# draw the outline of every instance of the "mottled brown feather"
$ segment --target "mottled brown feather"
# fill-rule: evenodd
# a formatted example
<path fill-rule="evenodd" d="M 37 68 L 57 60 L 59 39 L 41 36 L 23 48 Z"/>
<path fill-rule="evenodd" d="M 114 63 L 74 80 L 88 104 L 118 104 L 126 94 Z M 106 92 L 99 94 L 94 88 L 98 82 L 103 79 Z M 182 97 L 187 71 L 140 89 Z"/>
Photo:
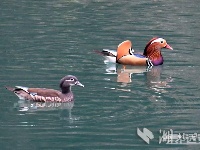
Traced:
<path fill-rule="evenodd" d="M 57 97 L 61 95 L 59 94 L 63 94 L 61 92 L 53 89 L 39 88 L 28 88 L 28 92 L 33 93 L 37 93 L 37 95 L 47 97 Z"/>

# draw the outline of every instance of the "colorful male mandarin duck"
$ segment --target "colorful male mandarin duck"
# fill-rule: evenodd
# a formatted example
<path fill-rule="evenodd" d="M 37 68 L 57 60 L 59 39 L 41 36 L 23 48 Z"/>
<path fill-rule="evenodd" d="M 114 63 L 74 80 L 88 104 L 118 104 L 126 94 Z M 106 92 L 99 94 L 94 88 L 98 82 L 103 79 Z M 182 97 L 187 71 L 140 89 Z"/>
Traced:
<path fill-rule="evenodd" d="M 144 50 L 143 54 L 135 53 L 134 54 L 134 49 L 132 49 L 132 45 L 131 41 L 127 40 L 123 42 L 118 45 L 117 51 L 115 51 L 107 49 L 103 49 L 103 51 L 99 52 L 97 53 L 99 53 L 106 57 L 106 58 L 109 62 L 113 62 L 125 65 L 142 66 L 155 66 L 162 65 L 164 60 L 162 55 L 161 53 L 161 49 L 164 48 L 172 50 L 174 49 L 168 44 L 167 43 L 165 39 L 161 38 L 154 37 L 148 42 Z"/>
<path fill-rule="evenodd" d="M 61 91 L 53 90 L 55 89 L 37 88 L 30 88 L 19 86 L 15 86 L 15 88 L 7 87 L 5 88 L 11 91 L 19 97 L 19 99 L 29 100 L 37 102 L 57 102 L 61 103 L 66 102 L 70 102 L 74 100 L 74 96 L 71 90 L 71 86 L 76 85 L 84 87 L 84 85 L 80 83 L 76 77 L 71 75 L 67 75 L 60 80 L 60 85 Z"/>

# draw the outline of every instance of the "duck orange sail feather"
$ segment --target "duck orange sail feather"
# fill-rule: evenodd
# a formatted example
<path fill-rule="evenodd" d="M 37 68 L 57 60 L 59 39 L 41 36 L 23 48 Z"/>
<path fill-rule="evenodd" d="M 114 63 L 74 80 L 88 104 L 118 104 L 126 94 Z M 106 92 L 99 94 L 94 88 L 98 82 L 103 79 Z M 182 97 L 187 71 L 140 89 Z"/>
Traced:
<path fill-rule="evenodd" d="M 142 66 L 146 65 L 146 60 L 147 62 L 148 58 L 140 58 L 134 55 L 134 52 L 132 48 L 132 44 L 131 41 L 127 40 L 128 41 L 125 41 L 118 45 L 117 52 L 117 63 L 123 64 L 126 65 L 133 65 Z"/>

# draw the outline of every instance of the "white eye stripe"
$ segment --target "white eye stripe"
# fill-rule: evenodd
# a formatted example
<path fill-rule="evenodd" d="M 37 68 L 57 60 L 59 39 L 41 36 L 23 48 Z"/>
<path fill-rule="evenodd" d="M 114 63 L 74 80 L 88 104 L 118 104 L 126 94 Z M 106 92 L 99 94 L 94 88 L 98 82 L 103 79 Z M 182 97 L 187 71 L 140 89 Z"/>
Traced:
<path fill-rule="evenodd" d="M 76 79 L 72 78 L 68 80 L 64 80 L 67 81 L 74 81 Z"/>
<path fill-rule="evenodd" d="M 152 44 L 156 42 L 160 42 L 165 40 L 163 38 L 159 38 L 154 40 L 150 43 Z"/>

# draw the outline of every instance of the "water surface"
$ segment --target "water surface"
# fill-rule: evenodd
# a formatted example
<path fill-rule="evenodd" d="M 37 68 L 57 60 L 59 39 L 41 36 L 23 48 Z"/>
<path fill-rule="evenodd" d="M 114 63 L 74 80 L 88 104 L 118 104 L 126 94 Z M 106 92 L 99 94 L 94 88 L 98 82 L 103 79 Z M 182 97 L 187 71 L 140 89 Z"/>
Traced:
<path fill-rule="evenodd" d="M 158 0 L 133 2 L 127 1 L 85 0 L 55 1 L 38 1 L 10 0 L 1 2 L 0 45 L 0 63 L 1 71 L 0 76 L 1 98 L 0 133 L 0 144 L 3 149 L 49 149 L 147 149 L 198 149 L 199 145 L 169 145 L 165 142 L 159 143 L 160 129 L 165 130 L 173 129 L 177 133 L 200 133 L 200 122 L 199 115 L 200 101 L 199 86 L 200 82 L 199 59 L 200 55 L 199 50 L 200 46 L 199 41 L 199 1 L 171 1 Z M 174 49 L 173 51 L 163 50 L 162 52 L 165 60 L 164 65 L 152 68 L 148 73 L 144 67 L 129 67 L 124 71 L 120 65 L 116 67 L 109 64 L 104 64 L 104 59 L 92 51 L 106 48 L 115 49 L 118 44 L 124 40 L 128 39 L 132 41 L 135 50 L 142 52 L 147 42 L 154 36 L 164 37 Z M 73 87 L 76 102 L 68 104 L 45 104 L 20 101 L 15 95 L 5 90 L 4 85 L 19 85 L 31 87 L 42 87 L 58 89 L 59 80 L 67 74 L 72 74 L 77 76 L 86 88 Z M 149 128 L 154 134 L 154 139 L 147 145 L 136 133 L 137 129 Z"/>

